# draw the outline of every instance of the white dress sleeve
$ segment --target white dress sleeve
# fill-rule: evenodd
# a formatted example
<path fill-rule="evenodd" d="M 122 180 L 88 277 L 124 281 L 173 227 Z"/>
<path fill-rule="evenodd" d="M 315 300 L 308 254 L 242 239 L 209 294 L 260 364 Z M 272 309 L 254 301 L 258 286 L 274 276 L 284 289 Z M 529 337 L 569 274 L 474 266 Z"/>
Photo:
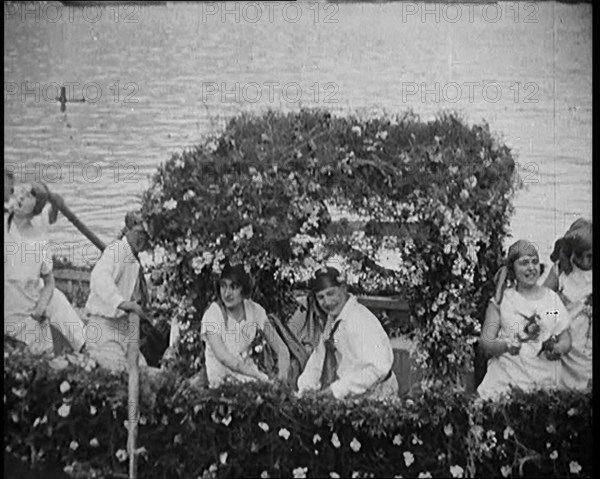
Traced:
<path fill-rule="evenodd" d="M 222 330 L 224 326 L 224 321 L 223 314 L 219 305 L 215 302 L 213 302 L 206 311 L 203 316 L 201 322 L 201 338 L 205 341 L 208 334 L 221 334 Z"/>

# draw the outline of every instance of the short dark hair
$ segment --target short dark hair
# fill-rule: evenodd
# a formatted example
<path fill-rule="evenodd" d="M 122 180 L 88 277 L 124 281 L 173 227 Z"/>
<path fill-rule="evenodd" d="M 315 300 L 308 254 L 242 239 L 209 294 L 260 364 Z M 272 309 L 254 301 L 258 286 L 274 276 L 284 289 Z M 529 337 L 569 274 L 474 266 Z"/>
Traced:
<path fill-rule="evenodd" d="M 224 267 L 220 276 L 220 280 L 228 279 L 240 285 L 242 289 L 242 294 L 245 296 L 249 296 L 251 292 L 252 288 L 252 284 L 250 275 L 246 272 L 244 266 L 241 264 L 232 265 L 228 263 Z"/>

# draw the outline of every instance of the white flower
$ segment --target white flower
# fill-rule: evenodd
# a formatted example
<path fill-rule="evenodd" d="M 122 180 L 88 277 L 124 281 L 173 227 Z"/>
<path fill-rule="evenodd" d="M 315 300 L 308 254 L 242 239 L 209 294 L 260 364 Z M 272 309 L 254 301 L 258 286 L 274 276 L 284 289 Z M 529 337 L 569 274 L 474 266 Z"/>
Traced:
<path fill-rule="evenodd" d="M 506 465 L 501 467 L 501 473 L 503 477 L 507 477 L 511 474 L 512 470 L 512 467 Z"/>
<path fill-rule="evenodd" d="M 388 132 L 386 131 L 381 131 L 376 134 L 376 138 L 378 138 L 385 141 L 388 135 Z"/>
<path fill-rule="evenodd" d="M 221 464 L 226 464 L 227 459 L 228 455 L 227 451 L 222 453 L 220 453 L 219 457 Z"/>
<path fill-rule="evenodd" d="M 170 211 L 171 210 L 175 209 L 177 206 L 177 201 L 173 199 L 171 199 L 169 200 L 164 202 L 163 205 L 164 208 Z"/>
<path fill-rule="evenodd" d="M 582 468 L 580 464 L 579 463 L 575 461 L 571 461 L 569 464 L 569 467 L 570 473 L 575 474 L 579 474 L 580 471 L 581 473 Z"/>
<path fill-rule="evenodd" d="M 73 451 L 77 450 L 79 446 L 78 442 L 72 440 L 69 446 Z"/>
<path fill-rule="evenodd" d="M 60 385 L 60 391 L 63 395 L 64 394 L 70 390 L 70 385 L 67 381 L 63 381 Z"/>
<path fill-rule="evenodd" d="M 334 432 L 332 436 L 331 441 L 332 445 L 336 448 L 339 448 L 341 445 L 341 443 L 338 437 L 337 433 Z"/>
<path fill-rule="evenodd" d="M 360 126 L 353 126 L 351 129 L 351 131 L 361 137 L 362 131 L 360 127 Z"/>
<path fill-rule="evenodd" d="M 218 145 L 217 141 L 213 140 L 210 140 L 206 145 L 206 149 L 207 148 L 209 152 L 213 153 L 218 149 Z"/>
<path fill-rule="evenodd" d="M 287 429 L 283 428 L 279 430 L 278 435 L 286 440 L 288 440 L 290 436 L 290 432 Z"/>
<path fill-rule="evenodd" d="M 306 478 L 306 474 L 308 470 L 308 468 L 304 467 L 305 468 L 299 467 L 294 469 L 293 469 L 292 473 L 294 478 Z"/>
<path fill-rule="evenodd" d="M 340 477 L 340 475 L 335 472 L 330 472 L 329 477 L 335 479 L 339 479 Z"/>
<path fill-rule="evenodd" d="M 355 438 L 354 437 L 350 444 L 351 449 L 355 452 L 358 452 L 361 448 L 361 443 Z"/>
<path fill-rule="evenodd" d="M 430 473 L 428 472 L 421 472 L 420 474 L 419 472 L 418 478 L 430 478 L 432 477 Z"/>
<path fill-rule="evenodd" d="M 411 452 L 407 451 L 403 453 L 405 463 L 407 467 L 411 467 L 410 466 L 414 461 L 414 456 Z"/>
<path fill-rule="evenodd" d="M 126 450 L 122 449 L 119 449 L 115 454 L 115 455 L 120 462 L 124 462 L 128 458 L 128 454 Z"/>
<path fill-rule="evenodd" d="M 58 411 L 59 416 L 63 417 L 64 418 L 68 417 L 70 413 L 70 405 L 66 404 L 62 404 Z"/>
<path fill-rule="evenodd" d="M 549 455 L 550 459 L 555 460 L 558 458 L 558 452 L 555 450 Z"/>
<path fill-rule="evenodd" d="M 223 418 L 221 422 L 226 426 L 227 426 L 231 423 L 232 419 L 231 415 L 229 415 L 225 418 Z"/>
<path fill-rule="evenodd" d="M 452 436 L 453 432 L 453 428 L 451 424 L 447 424 L 444 428 L 444 433 L 448 436 Z"/>
<path fill-rule="evenodd" d="M 415 434 L 413 434 L 412 437 L 412 444 L 417 444 L 422 445 L 423 443 L 421 439 Z"/>
<path fill-rule="evenodd" d="M 99 442 L 97 438 L 92 438 L 89 443 L 91 447 L 99 447 Z"/>
<path fill-rule="evenodd" d="M 402 442 L 402 438 L 400 434 L 397 434 L 393 439 L 393 444 L 397 446 L 400 446 Z"/>
<path fill-rule="evenodd" d="M 40 424 L 46 424 L 47 422 L 47 416 L 45 415 L 44 414 L 43 418 L 36 418 L 33 424 L 33 427 L 35 427 Z"/>
<path fill-rule="evenodd" d="M 573 415 L 577 414 L 577 409 L 573 408 L 571 408 L 567 411 L 567 415 L 570 417 L 575 416 Z"/>
<path fill-rule="evenodd" d="M 319 434 L 315 434 L 313 437 L 313 443 L 316 444 L 316 443 L 321 441 L 321 436 Z"/>
<path fill-rule="evenodd" d="M 262 471 L 260 476 L 262 479 L 266 479 L 270 477 L 267 471 L 265 470 L 266 471 Z"/>
<path fill-rule="evenodd" d="M 514 435 L 514 430 L 509 426 L 507 426 L 504 431 L 503 434 L 504 439 L 506 440 L 510 437 Z"/>
<path fill-rule="evenodd" d="M 97 409 L 94 405 L 90 406 L 90 413 L 92 416 L 96 414 L 97 413 Z"/>
<path fill-rule="evenodd" d="M 175 167 L 177 168 L 181 168 L 183 167 L 185 163 L 184 162 L 181 158 L 177 158 L 174 163 Z"/>
<path fill-rule="evenodd" d="M 450 472 L 452 476 L 453 477 L 458 478 L 462 478 L 464 473 L 464 469 L 460 466 L 459 465 L 455 465 L 450 467 Z"/>
<path fill-rule="evenodd" d="M 268 432 L 269 430 L 269 425 L 267 423 L 263 422 L 259 422 L 258 424 L 259 428 L 263 430 L 264 432 Z"/>
<path fill-rule="evenodd" d="M 197 195 L 196 194 L 193 190 L 189 189 L 183 196 L 183 200 L 185 201 L 193 198 Z"/>

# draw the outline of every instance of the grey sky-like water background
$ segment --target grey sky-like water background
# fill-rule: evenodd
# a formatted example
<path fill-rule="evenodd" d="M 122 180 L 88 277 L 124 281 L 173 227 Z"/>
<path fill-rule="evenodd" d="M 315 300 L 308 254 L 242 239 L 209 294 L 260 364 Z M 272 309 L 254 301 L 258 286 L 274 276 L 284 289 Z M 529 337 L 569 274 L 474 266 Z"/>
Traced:
<path fill-rule="evenodd" d="M 471 123 L 484 121 L 511 147 L 525 185 L 516 198 L 516 213 L 510 224 L 514 238 L 526 238 L 538 244 L 542 258 L 547 263 L 554 242 L 578 216 L 592 216 L 592 7 L 588 4 L 505 2 L 495 4 L 340 3 L 303 3 L 292 7 L 289 3 L 169 3 L 159 6 L 117 6 L 82 9 L 50 2 L 5 6 L 4 31 L 4 162 L 17 168 L 17 180 L 41 179 L 63 197 L 74 212 L 106 242 L 120 232 L 125 212 L 135 206 L 142 191 L 149 187 L 149 175 L 174 152 L 201 142 L 204 136 L 218 133 L 228 118 L 241 112 L 259 112 L 269 108 L 289 111 L 312 106 L 330 109 L 337 114 L 396 114 L 411 109 L 426 120 L 443 111 L 454 110 Z M 63 218 L 50 228 L 50 239 L 74 254 L 70 259 L 80 262 L 84 237 Z M 67 103 L 66 112 L 60 112 L 57 86 L 67 84 L 67 99 L 85 98 L 85 103 Z"/>

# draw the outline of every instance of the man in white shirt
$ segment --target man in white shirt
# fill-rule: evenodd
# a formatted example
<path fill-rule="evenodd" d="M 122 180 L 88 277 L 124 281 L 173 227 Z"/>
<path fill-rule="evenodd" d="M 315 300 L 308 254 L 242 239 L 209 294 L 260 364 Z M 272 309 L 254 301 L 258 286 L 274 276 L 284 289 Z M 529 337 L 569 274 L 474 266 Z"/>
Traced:
<path fill-rule="evenodd" d="M 132 331 L 129 324 L 129 313 L 134 312 L 141 318 L 146 318 L 142 306 L 145 302 L 147 293 L 142 275 L 138 254 L 150 248 L 149 238 L 139 213 L 131 213 L 126 214 L 124 236 L 107 246 L 91 273 L 90 292 L 86 305 L 89 321 L 87 325 L 86 346 L 91 356 L 96 359 L 101 366 L 110 369 L 123 369 L 127 367 L 126 357 L 127 343 L 131 341 Z M 146 360 L 140 352 L 140 366 L 146 366 Z"/>
<path fill-rule="evenodd" d="M 392 348 L 388 337 L 376 316 L 367 308 L 358 302 L 355 296 L 348 293 L 345 284 L 340 278 L 340 273 L 334 268 L 326 267 L 319 270 L 314 277 L 312 287 L 320 307 L 327 312 L 328 316 L 324 331 L 319 342 L 310 357 L 303 372 L 298 379 L 299 393 L 318 391 L 316 395 L 325 396 L 329 395 L 339 399 L 350 397 L 382 398 L 398 395 L 398 383 L 392 368 L 394 358 Z"/>

